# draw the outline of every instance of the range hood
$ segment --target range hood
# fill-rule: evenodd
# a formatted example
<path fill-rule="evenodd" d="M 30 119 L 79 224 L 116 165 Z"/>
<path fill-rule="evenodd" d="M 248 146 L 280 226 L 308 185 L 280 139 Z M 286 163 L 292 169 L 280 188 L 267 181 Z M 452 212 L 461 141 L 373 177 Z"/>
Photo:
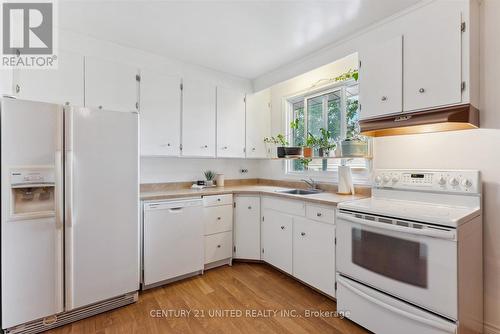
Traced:
<path fill-rule="evenodd" d="M 445 107 L 422 111 L 405 113 L 394 115 L 383 116 L 372 119 L 360 120 L 361 134 L 374 137 L 385 136 L 409 134 L 436 132 L 477 128 L 479 127 L 479 110 L 470 104 L 460 105 Z"/>

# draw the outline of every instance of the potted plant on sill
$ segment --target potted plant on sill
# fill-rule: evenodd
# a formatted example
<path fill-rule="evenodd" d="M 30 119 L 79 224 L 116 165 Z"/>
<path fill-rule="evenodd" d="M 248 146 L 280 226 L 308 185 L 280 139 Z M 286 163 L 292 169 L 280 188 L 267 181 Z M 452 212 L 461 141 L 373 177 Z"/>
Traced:
<path fill-rule="evenodd" d="M 278 134 L 276 137 L 277 140 L 279 145 L 281 145 L 282 146 L 277 146 L 277 157 L 280 158 L 284 158 L 286 155 L 286 147 L 288 146 L 288 142 L 283 134 Z"/>
<path fill-rule="evenodd" d="M 316 145 L 316 139 L 309 131 L 307 137 L 305 146 L 303 148 L 303 155 L 305 158 L 309 158 L 313 156 L 313 150 Z"/>
<path fill-rule="evenodd" d="M 272 136 L 268 137 L 266 137 L 265 136 L 264 141 L 266 148 L 266 153 L 268 157 L 269 158 L 273 158 L 277 157 L 277 145 L 279 142 L 277 138 Z"/>
<path fill-rule="evenodd" d="M 336 146 L 335 142 L 331 136 L 331 132 L 330 131 L 323 128 L 320 129 L 321 135 L 317 140 L 316 138 L 316 144 L 319 149 L 319 156 L 322 157 L 328 157 L 330 153 Z"/>
<path fill-rule="evenodd" d="M 355 137 L 343 139 L 340 143 L 341 156 L 354 157 L 366 157 L 368 154 L 368 141 L 363 136 L 356 135 Z"/>

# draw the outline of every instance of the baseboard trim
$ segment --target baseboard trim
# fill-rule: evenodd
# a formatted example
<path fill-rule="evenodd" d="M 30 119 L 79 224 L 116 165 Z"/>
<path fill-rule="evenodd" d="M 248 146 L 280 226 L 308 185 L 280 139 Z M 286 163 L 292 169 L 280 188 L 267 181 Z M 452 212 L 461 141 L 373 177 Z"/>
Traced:
<path fill-rule="evenodd" d="M 484 326 L 484 334 L 500 334 L 500 327 L 497 326 L 490 323 L 485 323 Z"/>

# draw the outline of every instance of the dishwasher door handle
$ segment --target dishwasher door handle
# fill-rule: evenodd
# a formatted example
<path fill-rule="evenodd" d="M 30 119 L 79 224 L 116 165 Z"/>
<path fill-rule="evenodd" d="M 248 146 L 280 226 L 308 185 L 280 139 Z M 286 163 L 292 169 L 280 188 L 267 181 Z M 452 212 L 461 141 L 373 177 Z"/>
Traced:
<path fill-rule="evenodd" d="M 183 207 L 176 207 L 172 208 L 169 208 L 169 212 L 180 212 L 185 208 Z"/>

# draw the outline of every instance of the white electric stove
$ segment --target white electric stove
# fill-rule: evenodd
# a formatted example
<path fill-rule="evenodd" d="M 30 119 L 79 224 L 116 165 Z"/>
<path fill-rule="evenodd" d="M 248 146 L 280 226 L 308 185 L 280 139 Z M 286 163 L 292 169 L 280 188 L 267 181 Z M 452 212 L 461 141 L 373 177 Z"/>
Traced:
<path fill-rule="evenodd" d="M 339 204 L 337 222 L 337 297 L 339 309 L 349 311 L 349 318 L 375 333 L 464 333 L 470 330 L 480 332 L 482 327 L 482 231 L 480 175 L 478 171 L 464 170 L 391 170 L 375 170 L 373 181 L 372 197 Z"/>

